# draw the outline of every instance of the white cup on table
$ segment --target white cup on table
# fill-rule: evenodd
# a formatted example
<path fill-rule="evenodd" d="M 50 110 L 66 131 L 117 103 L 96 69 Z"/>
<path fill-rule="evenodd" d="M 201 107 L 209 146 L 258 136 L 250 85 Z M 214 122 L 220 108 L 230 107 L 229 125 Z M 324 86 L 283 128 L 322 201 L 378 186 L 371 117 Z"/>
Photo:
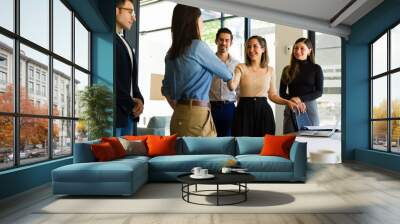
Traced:
<path fill-rule="evenodd" d="M 207 176 L 208 174 L 208 169 L 201 169 L 200 172 L 200 176 Z"/>
<path fill-rule="evenodd" d="M 195 175 L 198 176 L 202 175 L 201 174 L 202 167 L 196 167 L 192 168 L 191 172 Z"/>

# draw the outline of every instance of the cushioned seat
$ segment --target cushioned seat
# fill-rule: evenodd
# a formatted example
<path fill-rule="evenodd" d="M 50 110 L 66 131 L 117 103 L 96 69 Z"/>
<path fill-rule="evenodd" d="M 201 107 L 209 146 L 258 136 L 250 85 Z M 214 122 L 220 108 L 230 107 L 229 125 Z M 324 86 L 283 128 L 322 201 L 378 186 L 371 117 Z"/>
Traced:
<path fill-rule="evenodd" d="M 148 181 L 177 181 L 176 176 L 190 172 L 193 167 L 201 167 L 209 169 L 211 173 L 216 172 L 226 165 L 228 160 L 238 160 L 241 167 L 248 169 L 251 174 L 255 176 L 256 181 L 288 181 L 297 182 L 306 180 L 307 160 L 307 152 L 306 143 L 294 142 L 290 150 L 290 159 L 271 156 L 258 156 L 263 145 L 264 139 L 260 137 L 183 137 L 177 139 L 175 148 L 177 155 L 159 156 L 151 158 L 146 156 L 128 156 L 124 158 L 106 162 L 97 162 L 90 145 L 101 142 L 98 140 L 75 144 L 74 151 L 74 164 L 61 167 L 53 170 L 53 194 L 86 195 L 130 195 L 134 193 Z"/>
<path fill-rule="evenodd" d="M 242 155 L 236 156 L 237 161 L 238 159 L 239 164 L 242 168 L 246 168 L 251 172 L 293 172 L 293 163 L 289 160 L 282 157 L 272 156 L 266 156 L 254 155 L 248 154 L 250 155 Z"/>
<path fill-rule="evenodd" d="M 193 167 L 201 167 L 209 169 L 210 172 L 218 172 L 222 167 L 226 165 L 228 160 L 235 159 L 232 155 L 213 154 L 205 155 L 181 155 L 165 156 L 161 156 L 155 157 L 149 160 L 149 179 L 153 181 L 176 181 L 176 177 L 181 174 L 185 173 L 190 172 Z"/>
<path fill-rule="evenodd" d="M 104 162 L 76 163 L 58 168 L 52 171 L 53 181 L 53 190 L 54 194 L 87 195 L 96 195 L 100 194 L 105 195 L 130 195 L 136 192 L 148 179 L 148 168 L 147 159 L 143 157 L 140 157 L 136 159 L 126 159 Z"/>

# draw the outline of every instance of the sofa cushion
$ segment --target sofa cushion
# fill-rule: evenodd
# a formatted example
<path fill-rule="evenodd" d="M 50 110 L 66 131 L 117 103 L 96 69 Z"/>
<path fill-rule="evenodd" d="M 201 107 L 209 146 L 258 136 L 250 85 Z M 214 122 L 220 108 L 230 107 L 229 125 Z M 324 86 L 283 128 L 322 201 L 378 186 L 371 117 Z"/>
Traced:
<path fill-rule="evenodd" d="M 247 168 L 249 172 L 292 172 L 293 170 L 293 163 L 289 160 L 282 157 L 274 156 L 270 156 L 250 155 L 239 155 L 235 157 L 238 161 L 240 167 L 243 168 Z"/>
<path fill-rule="evenodd" d="M 100 142 L 100 140 L 94 140 L 92 141 L 76 143 L 75 144 L 73 156 L 73 162 L 75 163 L 94 162 L 96 161 L 96 157 L 95 159 L 93 152 L 91 150 L 91 145 L 94 144 L 99 144 Z"/>
<path fill-rule="evenodd" d="M 126 152 L 123 146 L 120 142 L 118 138 L 116 137 L 104 137 L 100 140 L 103 142 L 107 142 L 111 145 L 114 150 L 115 154 L 118 157 L 116 158 L 121 158 L 126 156 Z"/>
<path fill-rule="evenodd" d="M 149 160 L 149 170 L 153 172 L 155 171 L 172 172 L 170 171 L 177 172 L 191 172 L 192 167 L 202 167 L 208 169 L 212 172 L 216 172 L 220 170 L 226 164 L 229 159 L 236 159 L 230 155 L 221 155 L 209 154 L 207 155 L 183 155 L 167 156 L 163 156 L 155 157 Z"/>
<path fill-rule="evenodd" d="M 264 141 L 263 137 L 236 137 L 236 155 L 253 154 L 258 154 L 260 153 L 264 143 Z"/>
<path fill-rule="evenodd" d="M 280 136 L 268 135 L 268 134 L 264 136 L 264 144 L 262 149 L 261 150 L 260 155 L 263 156 L 278 156 L 283 157 L 289 159 L 290 149 L 296 137 L 295 135 L 288 135 Z"/>
<path fill-rule="evenodd" d="M 149 135 L 146 141 L 148 149 L 148 156 L 155 157 L 153 156 L 171 155 L 175 155 L 176 153 L 176 141 L 177 137 L 176 135 L 170 136 L 155 136 Z"/>
<path fill-rule="evenodd" d="M 125 138 L 127 140 L 132 141 L 139 140 L 145 142 L 148 136 L 148 135 L 135 136 L 131 136 L 127 135 L 122 137 Z"/>
<path fill-rule="evenodd" d="M 218 154 L 235 155 L 235 142 L 233 137 L 217 137 L 219 138 L 213 137 L 183 137 L 182 140 L 183 141 L 182 148 L 182 152 L 178 152 L 178 154 L 192 155 L 207 154 Z"/>
<path fill-rule="evenodd" d="M 146 162 L 139 160 L 133 160 L 127 161 L 120 161 L 118 160 L 106 162 L 86 163 L 80 163 L 67 165 L 53 170 L 53 181 L 64 182 L 127 182 L 132 181 L 133 172 L 137 172 L 143 170 L 143 166 L 147 166 Z"/>
<path fill-rule="evenodd" d="M 100 162 L 113 160 L 118 158 L 115 151 L 112 146 L 109 142 L 104 142 L 97 144 L 93 144 L 91 145 L 91 149 L 97 161 L 101 161 Z"/>
<path fill-rule="evenodd" d="M 147 155 L 147 150 L 146 146 L 144 142 L 140 140 L 132 140 L 134 141 L 127 140 L 123 138 L 118 138 L 119 140 L 126 152 L 126 155 L 139 155 L 143 156 Z"/>

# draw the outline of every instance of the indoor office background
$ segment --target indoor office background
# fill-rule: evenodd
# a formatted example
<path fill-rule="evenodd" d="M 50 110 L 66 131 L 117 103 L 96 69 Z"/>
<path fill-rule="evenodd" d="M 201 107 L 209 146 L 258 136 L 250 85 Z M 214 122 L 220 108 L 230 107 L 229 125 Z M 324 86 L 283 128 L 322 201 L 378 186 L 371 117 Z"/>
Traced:
<path fill-rule="evenodd" d="M 87 140 L 84 122 L 79 121 L 79 91 L 90 83 L 90 33 L 70 7 L 61 0 L 41 0 L 36 2 L 20 0 L 19 13 L 12 0 L 5 0 L 1 15 L 0 54 L 0 94 L 2 107 L 0 118 L 5 127 L 0 132 L 4 140 L 0 140 L 0 159 L 1 169 L 5 169 L 71 155 L 73 142 Z M 290 52 L 287 50 L 299 36 L 310 36 L 314 41 L 316 49 L 316 60 L 322 66 L 325 77 L 324 95 L 318 101 L 321 117 L 321 124 L 334 124 L 341 117 L 341 41 L 339 37 L 274 24 L 262 21 L 202 9 L 202 15 L 205 22 L 205 31 L 202 38 L 215 51 L 215 34 L 220 27 L 228 27 L 234 33 L 234 40 L 230 51 L 233 56 L 243 62 L 244 58 L 244 42 L 250 35 L 259 35 L 266 38 L 270 57 L 270 65 L 275 67 L 278 82 L 282 69 L 289 62 Z M 161 95 L 160 86 L 164 71 L 164 57 L 171 43 L 170 26 L 172 11 L 176 3 L 165 1 L 140 1 L 139 51 L 139 83 L 146 102 L 146 107 L 139 126 L 145 126 L 152 116 L 172 115 L 172 110 Z M 276 105 L 274 109 L 277 122 L 277 133 L 282 133 L 283 107 Z M 32 8 L 50 12 L 33 16 Z M 35 136 L 28 134 L 35 130 L 39 130 Z M 159 19 L 151 19 L 156 14 Z"/>
<path fill-rule="evenodd" d="M 321 125 L 335 125 L 341 118 L 341 41 L 340 37 L 275 24 L 248 18 L 202 9 L 202 15 L 205 25 L 205 29 L 202 38 L 216 52 L 215 35 L 219 27 L 228 27 L 233 33 L 234 37 L 232 46 L 230 50 L 231 55 L 244 63 L 244 44 L 246 39 L 253 35 L 260 35 L 266 39 L 269 52 L 270 64 L 276 71 L 278 86 L 283 67 L 289 63 L 290 53 L 286 48 L 291 47 L 296 39 L 303 36 L 311 38 L 314 42 L 316 55 L 316 62 L 321 65 L 324 73 L 324 95 L 317 100 L 320 114 Z M 152 116 L 168 116 L 172 114 L 172 110 L 168 104 L 161 95 L 160 87 L 164 72 L 164 58 L 171 44 L 171 32 L 170 28 L 173 8 L 177 4 L 169 1 L 140 1 L 139 58 L 139 85 L 145 98 L 146 104 L 140 126 L 145 126 Z M 282 134 L 283 106 L 273 106 L 277 123 L 277 134 Z M 158 19 L 153 19 L 156 14 Z"/>
<path fill-rule="evenodd" d="M 68 158 L 72 154 L 74 142 L 86 139 L 85 125 L 79 122 L 79 92 L 93 81 L 93 60 L 113 54 L 108 51 L 104 54 L 97 53 L 103 49 L 93 47 L 93 40 L 98 41 L 82 18 L 83 13 L 76 13 L 70 5 L 74 1 L 62 0 L 1 0 L 0 17 L 0 170 L 10 170 L 22 166 L 41 163 L 60 158 Z M 324 95 L 318 101 L 322 124 L 333 124 L 337 121 L 345 120 L 347 124 L 341 124 L 347 137 L 343 139 L 345 157 L 373 161 L 371 152 L 389 152 L 389 157 L 384 153 L 385 158 L 396 158 L 400 150 L 400 96 L 396 88 L 400 83 L 400 64 L 397 55 L 400 50 L 400 21 L 396 21 L 383 32 L 375 33 L 377 28 L 367 37 L 374 36 L 374 40 L 368 43 L 368 61 L 364 60 L 361 64 L 346 64 L 341 57 L 354 58 L 360 52 L 354 49 L 354 39 L 363 43 L 356 29 L 349 42 L 336 36 L 294 28 L 207 10 L 202 10 L 205 21 L 205 32 L 203 39 L 215 50 L 214 37 L 219 27 L 227 26 L 234 32 L 234 41 L 230 53 L 243 62 L 244 40 L 251 35 L 261 35 L 267 39 L 271 64 L 275 68 L 278 80 L 283 67 L 289 62 L 290 53 L 286 50 L 299 36 L 307 36 L 314 40 L 317 63 L 321 65 L 325 74 Z M 172 12 L 175 3 L 167 1 L 140 1 L 139 34 L 137 52 L 139 56 L 139 74 L 140 86 L 146 102 L 145 110 L 140 125 L 145 126 L 151 116 L 171 115 L 172 111 L 164 99 L 160 99 L 159 87 L 164 71 L 164 56 L 170 44 L 170 24 Z M 282 124 L 282 107 L 276 105 L 275 113 L 279 134 Z M 342 75 L 353 71 L 361 72 L 368 77 L 368 85 L 356 85 L 364 80 L 356 75 Z M 357 109 L 369 107 L 368 113 L 356 113 Z M 105 29 L 109 33 L 96 35 L 108 38 L 112 29 Z M 353 136 L 354 130 L 347 127 L 360 127 L 357 131 L 358 136 Z M 94 68 L 107 74 L 99 63 Z M 342 83 L 356 84 L 342 89 Z M 381 7 L 389 7 L 395 3 L 391 1 Z M 91 57 L 92 52 L 97 52 L 96 57 Z M 109 48 L 113 41 L 106 41 Z M 363 27 L 362 20 L 357 26 Z M 366 147 L 372 150 L 361 150 Z"/>

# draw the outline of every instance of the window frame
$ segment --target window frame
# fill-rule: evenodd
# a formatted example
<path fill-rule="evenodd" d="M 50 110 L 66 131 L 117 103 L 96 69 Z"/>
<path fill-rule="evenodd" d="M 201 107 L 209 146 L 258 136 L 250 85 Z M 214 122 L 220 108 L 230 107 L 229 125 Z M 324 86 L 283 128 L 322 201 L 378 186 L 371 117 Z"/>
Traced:
<path fill-rule="evenodd" d="M 369 141 L 369 150 L 384 152 L 398 155 L 400 152 L 396 152 L 392 151 L 392 127 L 391 123 L 394 121 L 400 121 L 400 117 L 393 117 L 391 109 L 392 105 L 391 90 L 391 82 L 392 76 L 399 72 L 400 72 L 400 66 L 391 70 L 391 30 L 396 27 L 400 25 L 400 20 L 395 23 L 387 28 L 384 32 L 380 34 L 368 44 L 369 50 L 369 72 L 368 70 L 369 78 Z M 387 91 L 386 95 L 387 99 L 387 103 L 386 108 L 387 112 L 385 118 L 373 118 L 373 95 L 374 91 L 373 81 L 379 78 L 384 78 L 382 77 L 386 77 L 386 83 Z M 373 73 L 373 44 L 377 42 L 383 35 L 387 35 L 387 53 L 386 51 L 387 57 L 386 71 L 375 75 Z M 387 136 L 386 141 L 386 150 L 381 150 L 374 148 L 373 123 L 377 121 L 386 121 L 386 134 Z"/>
<path fill-rule="evenodd" d="M 53 15 L 54 7 L 53 0 L 47 0 L 49 5 L 49 45 L 48 49 L 20 35 L 20 0 L 13 0 L 13 7 L 14 13 L 13 22 L 14 30 L 12 31 L 0 26 L 0 35 L 9 38 L 13 41 L 12 64 L 10 70 L 14 80 L 13 105 L 13 112 L 4 112 L 0 111 L 0 116 L 5 117 L 11 117 L 13 121 L 13 165 L 8 167 L 0 168 L 0 172 L 3 171 L 45 162 L 51 160 L 64 158 L 73 156 L 75 139 L 75 130 L 76 122 L 80 118 L 75 116 L 75 109 L 74 107 L 77 95 L 75 91 L 75 69 L 87 75 L 89 79 L 88 87 L 92 85 L 91 38 L 92 32 L 84 21 L 72 8 L 65 0 L 59 0 L 71 13 L 70 23 L 71 23 L 71 53 L 71 59 L 68 59 L 54 52 L 53 35 L 54 30 L 53 25 L 54 20 Z M 36 79 L 37 68 L 34 67 L 27 63 L 27 73 L 25 74 L 27 82 L 33 81 L 34 96 L 43 97 L 42 90 L 44 84 L 45 90 L 44 94 L 47 99 L 48 111 L 46 115 L 21 113 L 20 108 L 20 100 L 21 82 L 20 78 L 21 54 L 20 49 L 22 44 L 48 57 L 48 67 L 46 84 L 42 83 L 42 75 L 44 70 L 40 69 L 39 74 L 39 80 Z M 42 160 L 35 162 L 27 162 L 21 163 L 20 152 L 20 120 L 23 118 L 38 118 L 47 119 L 48 126 L 47 145 L 47 154 Z M 71 88 L 71 114 L 64 116 L 59 116 L 53 115 L 53 70 L 53 60 L 57 60 L 71 67 L 71 79 L 69 80 Z M 57 120 L 71 122 L 72 128 L 70 135 L 71 137 L 70 145 L 71 151 L 69 154 L 58 156 L 53 155 L 55 147 L 53 145 L 53 125 Z M 79 21 L 88 32 L 88 70 L 75 63 L 75 18 Z M 35 85 L 40 84 L 40 94 L 36 94 Z M 33 79 L 31 79 L 31 75 L 30 71 L 33 71 Z M 30 90 L 27 83 L 27 91 Z"/>

